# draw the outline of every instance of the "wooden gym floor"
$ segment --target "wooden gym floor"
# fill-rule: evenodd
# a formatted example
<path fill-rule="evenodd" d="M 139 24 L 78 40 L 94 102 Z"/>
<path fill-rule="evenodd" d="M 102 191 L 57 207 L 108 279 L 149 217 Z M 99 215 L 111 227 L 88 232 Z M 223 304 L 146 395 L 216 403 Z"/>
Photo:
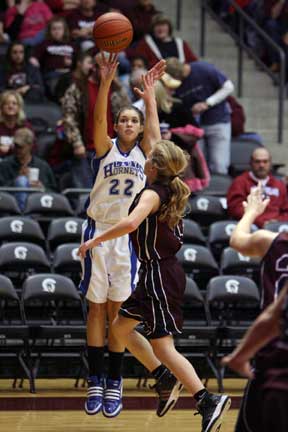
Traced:
<path fill-rule="evenodd" d="M 88 432 L 92 431 L 103 432 L 112 432 L 114 428 L 119 432 L 201 432 L 201 415 L 194 416 L 194 402 L 184 391 L 175 408 L 163 418 L 158 418 L 155 413 L 156 401 L 153 391 L 148 388 L 137 389 L 135 380 L 125 379 L 124 384 L 124 408 L 121 414 L 116 419 L 107 419 L 100 413 L 95 416 L 87 416 L 83 410 L 86 388 L 74 388 L 74 380 L 62 380 L 37 380 L 37 393 L 33 395 L 28 392 L 26 381 L 23 389 L 11 389 L 12 380 L 0 380 L 0 426 L 1 432 Z M 220 432 L 233 432 L 243 391 L 245 380 L 236 379 L 234 380 L 225 380 L 225 390 L 232 398 L 232 407 L 226 417 Z M 207 388 L 212 391 L 216 391 L 216 381 L 210 380 Z"/>

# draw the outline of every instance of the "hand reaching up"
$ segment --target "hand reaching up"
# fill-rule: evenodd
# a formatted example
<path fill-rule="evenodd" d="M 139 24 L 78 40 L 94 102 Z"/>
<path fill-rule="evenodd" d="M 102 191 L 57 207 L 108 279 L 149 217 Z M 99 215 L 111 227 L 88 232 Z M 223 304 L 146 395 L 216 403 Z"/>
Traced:
<path fill-rule="evenodd" d="M 102 84 L 106 83 L 110 86 L 115 76 L 117 68 L 119 63 L 117 61 L 117 54 L 114 54 L 110 53 L 108 58 L 105 54 L 102 50 L 96 57 L 97 64 L 99 65 L 99 70 Z"/>
<path fill-rule="evenodd" d="M 145 103 L 149 102 L 151 99 L 155 100 L 155 96 L 154 87 L 155 82 L 161 78 L 165 72 L 166 66 L 166 61 L 164 60 L 160 60 L 157 64 L 150 69 L 146 74 L 142 76 L 142 84 L 143 90 L 139 90 L 141 89 L 135 87 L 134 90 L 137 95 L 144 100 Z"/>
<path fill-rule="evenodd" d="M 246 200 L 247 201 L 243 202 L 244 211 L 245 213 L 249 212 L 253 212 L 256 216 L 256 217 L 262 214 L 265 210 L 270 201 L 270 198 L 264 198 L 263 195 L 263 188 L 261 182 L 259 182 L 256 188 L 252 189 Z"/>

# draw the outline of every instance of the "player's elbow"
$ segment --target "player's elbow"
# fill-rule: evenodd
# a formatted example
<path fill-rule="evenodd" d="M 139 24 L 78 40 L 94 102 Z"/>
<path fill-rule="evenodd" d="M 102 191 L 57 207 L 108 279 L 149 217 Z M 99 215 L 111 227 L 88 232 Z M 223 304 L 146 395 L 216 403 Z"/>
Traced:
<path fill-rule="evenodd" d="M 132 219 L 134 220 L 130 220 L 128 223 L 127 228 L 129 231 L 129 233 L 133 232 L 138 228 L 139 224 L 137 221 L 138 220 Z"/>
<path fill-rule="evenodd" d="M 241 252 L 241 241 L 237 235 L 233 233 L 232 234 L 229 241 L 229 246 L 234 249 L 240 252 Z"/>

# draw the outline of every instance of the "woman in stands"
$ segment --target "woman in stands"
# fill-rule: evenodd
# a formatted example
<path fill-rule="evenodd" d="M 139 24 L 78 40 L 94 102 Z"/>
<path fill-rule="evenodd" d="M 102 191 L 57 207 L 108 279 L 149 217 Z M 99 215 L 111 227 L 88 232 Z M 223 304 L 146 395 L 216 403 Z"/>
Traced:
<path fill-rule="evenodd" d="M 212 395 L 204 387 L 190 362 L 176 350 L 173 341 L 173 334 L 181 333 L 182 323 L 182 315 L 181 308 L 186 283 L 185 274 L 175 255 L 181 246 L 182 230 L 182 217 L 191 191 L 179 177 L 187 165 L 186 156 L 182 150 L 170 141 L 160 140 L 152 147 L 145 164 L 145 172 L 149 186 L 143 189 L 135 198 L 129 210 L 129 215 L 113 226 L 80 246 L 79 252 L 82 257 L 92 248 L 101 246 L 105 247 L 105 243 L 125 234 L 131 233 L 131 239 L 141 265 L 140 270 L 140 279 L 136 289 L 120 309 L 120 314 L 113 324 L 113 330 L 118 341 L 129 348 L 129 339 L 135 335 L 135 328 L 141 321 L 144 325 L 144 329 L 156 356 L 178 379 L 196 399 L 199 412 L 202 416 L 202 432 L 219 430 L 223 415 L 230 405 L 230 398 L 225 395 Z M 146 361 L 146 346 L 135 351 L 138 359 Z"/>
<path fill-rule="evenodd" d="M 0 99 L 0 157 L 4 157 L 13 153 L 14 149 L 14 145 L 13 138 L 15 133 L 17 129 L 25 127 L 32 129 L 31 124 L 27 121 L 26 116 L 24 110 L 24 104 L 23 99 L 20 94 L 16 91 L 12 90 L 7 90 L 2 93 Z"/>
<path fill-rule="evenodd" d="M 153 86 L 155 80 L 161 77 L 165 68 L 165 61 L 160 62 L 148 72 L 144 79 L 144 91 L 139 91 L 146 104 L 146 120 L 144 125 L 142 113 L 132 106 L 121 108 L 116 118 L 114 127 L 117 135 L 116 139 L 111 139 L 107 134 L 107 112 L 110 89 L 115 76 L 118 64 L 115 55 L 106 58 L 102 52 L 99 61 L 100 83 L 94 111 L 94 143 L 96 154 L 92 161 L 94 176 L 94 184 L 87 205 L 87 219 L 83 228 L 83 241 L 89 241 L 128 214 L 129 207 L 134 197 L 145 185 L 144 165 L 146 156 L 155 142 L 160 138 L 160 132 Z M 106 417 L 114 417 L 120 413 L 122 406 L 121 398 L 122 392 L 121 366 L 123 354 L 123 346 L 117 339 L 111 329 L 111 325 L 118 312 L 122 302 L 128 298 L 134 288 L 137 269 L 137 262 L 127 235 L 94 248 L 87 254 L 82 263 L 83 272 L 80 286 L 89 302 L 89 312 L 87 326 L 88 358 L 89 365 L 88 398 L 85 407 L 87 414 L 97 414 L 101 409 Z M 109 363 L 107 380 L 104 380 L 104 351 L 106 327 L 106 317 L 109 323 L 108 336 Z"/>

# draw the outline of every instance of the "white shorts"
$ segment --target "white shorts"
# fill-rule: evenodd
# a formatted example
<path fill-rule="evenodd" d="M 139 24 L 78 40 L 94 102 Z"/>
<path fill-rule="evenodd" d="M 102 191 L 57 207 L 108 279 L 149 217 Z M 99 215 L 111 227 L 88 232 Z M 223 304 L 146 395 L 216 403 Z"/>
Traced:
<path fill-rule="evenodd" d="M 117 302 L 122 302 L 128 298 L 136 286 L 138 265 L 137 258 L 128 235 L 126 235 L 115 239 L 107 241 L 87 252 L 84 260 L 81 260 L 82 270 L 82 278 L 79 287 L 88 300 L 94 303 L 105 303 L 108 299 Z M 82 234 L 82 242 L 93 238 L 107 229 L 110 225 L 97 223 L 93 219 L 89 218 L 83 223 Z"/>

